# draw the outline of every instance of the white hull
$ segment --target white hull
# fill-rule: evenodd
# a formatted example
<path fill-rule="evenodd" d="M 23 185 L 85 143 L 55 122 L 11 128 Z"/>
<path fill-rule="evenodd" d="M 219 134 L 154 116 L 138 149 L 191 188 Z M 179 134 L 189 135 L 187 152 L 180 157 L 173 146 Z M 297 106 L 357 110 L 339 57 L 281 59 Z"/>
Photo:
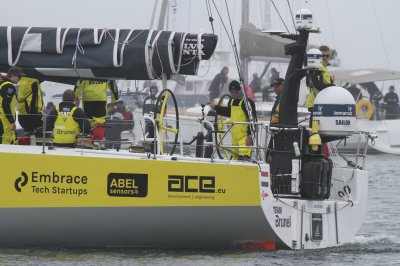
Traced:
<path fill-rule="evenodd" d="M 373 143 L 369 142 L 368 147 L 369 152 L 374 153 L 379 153 L 400 154 L 400 120 L 373 120 L 357 119 L 358 130 L 361 131 L 370 132 L 376 135 L 377 137 Z M 343 143 L 337 148 L 342 151 L 349 151 L 353 152 L 356 151 L 358 142 L 358 135 L 353 135 L 346 140 L 346 145 Z"/>

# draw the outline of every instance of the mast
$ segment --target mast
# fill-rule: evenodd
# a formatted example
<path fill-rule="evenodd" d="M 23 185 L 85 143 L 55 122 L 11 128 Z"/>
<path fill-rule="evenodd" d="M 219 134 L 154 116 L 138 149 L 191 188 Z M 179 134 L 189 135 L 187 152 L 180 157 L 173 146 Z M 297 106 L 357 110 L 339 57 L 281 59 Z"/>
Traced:
<path fill-rule="evenodd" d="M 160 16 L 159 18 L 158 25 L 157 29 L 159 30 L 163 30 L 165 25 L 166 14 L 168 9 L 168 0 L 162 0 L 162 4 L 160 10 Z"/>
<path fill-rule="evenodd" d="M 300 84 L 301 79 L 305 76 L 306 72 L 302 69 L 306 52 L 306 49 L 309 35 L 309 31 L 303 29 L 299 30 L 299 34 L 292 36 L 296 38 L 296 42 L 289 44 L 285 45 L 285 55 L 291 55 L 291 58 L 286 74 L 282 94 L 281 93 L 280 107 L 279 124 L 284 127 L 298 127 L 298 115 L 297 110 L 299 94 Z"/>

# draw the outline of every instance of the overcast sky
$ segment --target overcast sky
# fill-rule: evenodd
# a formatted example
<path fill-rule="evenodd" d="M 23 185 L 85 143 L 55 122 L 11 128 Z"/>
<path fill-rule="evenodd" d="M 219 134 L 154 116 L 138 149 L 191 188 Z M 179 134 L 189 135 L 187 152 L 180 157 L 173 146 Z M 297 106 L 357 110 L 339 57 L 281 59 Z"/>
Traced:
<path fill-rule="evenodd" d="M 295 12 L 300 7 L 306 7 L 312 10 L 316 22 L 321 28 L 322 34 L 312 37 L 311 42 L 319 44 L 326 44 L 337 49 L 342 62 L 342 67 L 390 67 L 400 69 L 400 57 L 398 51 L 400 35 L 400 0 L 288 0 Z M 143 28 L 150 28 L 150 20 L 155 0 L 67 0 L 63 1 L 55 0 L 15 0 L 9 1 L 1 0 L 1 25 L 30 26 L 43 26 L 52 27 L 56 26 L 71 27 Z M 208 21 L 205 0 L 190 1 L 190 12 L 188 24 L 192 32 L 210 32 L 211 28 Z M 265 13 L 259 0 L 250 0 L 251 19 L 259 28 Z M 235 29 L 239 30 L 241 0 L 228 0 L 229 8 L 232 14 Z M 287 0 L 274 0 L 284 18 L 287 25 L 292 25 L 287 6 Z M 284 29 L 281 24 L 277 22 L 275 10 L 271 4 L 272 27 Z M 215 11 L 213 10 L 217 34 L 221 34 L 221 27 Z M 224 7 L 224 1 L 214 0 L 219 8 Z M 222 44 L 228 50 L 227 42 L 223 37 Z"/>

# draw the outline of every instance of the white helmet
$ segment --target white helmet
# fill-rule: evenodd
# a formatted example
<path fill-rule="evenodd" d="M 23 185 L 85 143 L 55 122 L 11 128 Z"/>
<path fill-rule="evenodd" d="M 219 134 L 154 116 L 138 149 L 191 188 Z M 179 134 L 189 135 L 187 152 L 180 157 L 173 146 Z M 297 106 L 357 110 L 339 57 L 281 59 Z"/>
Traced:
<path fill-rule="evenodd" d="M 310 67 L 321 68 L 322 64 L 322 54 L 320 50 L 315 48 L 310 48 L 312 49 L 307 50 L 307 66 Z"/>
<path fill-rule="evenodd" d="M 297 11 L 295 19 L 296 23 L 296 29 L 311 29 L 313 26 L 313 17 L 311 11 L 307 9 L 299 9 L 301 10 Z"/>

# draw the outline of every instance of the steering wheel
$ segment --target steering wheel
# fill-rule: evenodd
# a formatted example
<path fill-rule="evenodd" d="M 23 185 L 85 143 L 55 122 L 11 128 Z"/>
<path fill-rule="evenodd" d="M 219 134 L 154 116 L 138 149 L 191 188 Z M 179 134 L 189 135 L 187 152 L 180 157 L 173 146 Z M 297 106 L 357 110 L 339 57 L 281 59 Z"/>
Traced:
<path fill-rule="evenodd" d="M 163 89 L 165 90 L 161 91 L 157 99 L 154 114 L 154 118 L 158 132 L 158 139 L 160 146 L 160 154 L 164 154 L 164 150 L 163 143 L 169 138 L 168 133 L 169 132 L 173 134 L 173 141 L 171 150 L 169 154 L 170 155 L 174 154 L 175 148 L 178 143 L 179 125 L 179 118 L 178 107 L 176 99 L 172 91 L 168 89 Z M 169 114 L 167 118 L 167 112 L 170 112 L 170 116 Z"/>

